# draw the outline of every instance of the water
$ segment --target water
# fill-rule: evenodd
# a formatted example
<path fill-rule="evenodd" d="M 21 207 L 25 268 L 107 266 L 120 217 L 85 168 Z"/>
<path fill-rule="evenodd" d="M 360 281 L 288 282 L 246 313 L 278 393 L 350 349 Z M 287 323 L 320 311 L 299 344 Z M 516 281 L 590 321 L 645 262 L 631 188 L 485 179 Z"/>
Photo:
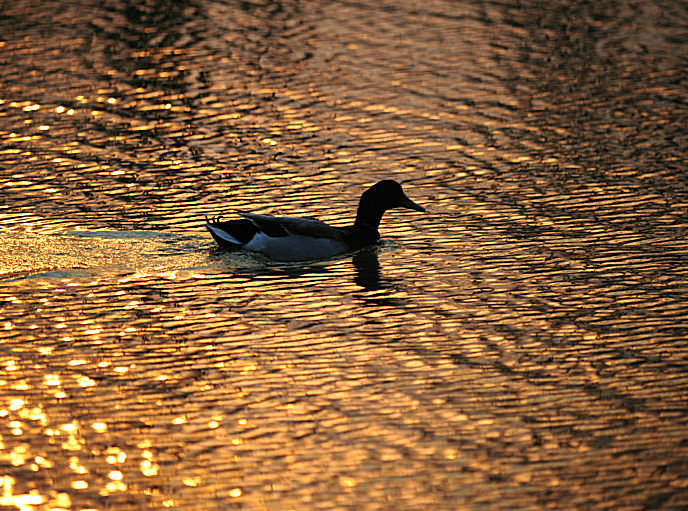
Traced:
<path fill-rule="evenodd" d="M 687 2 L 588 2 L 200 2 L 13 2 L 3 6 L 0 22 L 0 333 L 0 475 L 3 487 L 0 504 L 12 509 L 563 509 L 682 509 L 688 506 L 688 271 Z M 204 217 L 237 211 L 317 217 L 339 226 L 351 222 L 359 195 L 370 183 L 389 178 L 402 181 L 407 194 L 429 212 L 390 211 L 382 221 L 383 244 L 333 261 L 280 265 L 252 255 L 220 251 L 203 229 Z"/>

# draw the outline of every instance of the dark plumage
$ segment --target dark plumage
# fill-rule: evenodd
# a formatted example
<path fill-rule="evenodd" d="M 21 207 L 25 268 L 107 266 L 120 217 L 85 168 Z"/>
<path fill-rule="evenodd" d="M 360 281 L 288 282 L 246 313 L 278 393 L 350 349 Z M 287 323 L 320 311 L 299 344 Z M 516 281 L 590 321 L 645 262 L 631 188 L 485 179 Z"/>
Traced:
<path fill-rule="evenodd" d="M 420 211 L 426 210 L 422 207 L 416 204 L 406 196 L 400 184 L 392 180 L 385 180 L 377 183 L 363 193 L 360 200 L 354 225 L 347 227 L 336 227 L 330 226 L 319 220 L 311 218 L 278 217 L 239 212 L 241 219 L 226 221 L 212 220 L 205 226 L 218 244 L 223 247 L 231 249 L 244 249 L 262 253 L 275 260 L 290 261 L 323 259 L 373 244 L 380 239 L 378 228 L 383 215 L 389 209 L 400 207 Z"/>

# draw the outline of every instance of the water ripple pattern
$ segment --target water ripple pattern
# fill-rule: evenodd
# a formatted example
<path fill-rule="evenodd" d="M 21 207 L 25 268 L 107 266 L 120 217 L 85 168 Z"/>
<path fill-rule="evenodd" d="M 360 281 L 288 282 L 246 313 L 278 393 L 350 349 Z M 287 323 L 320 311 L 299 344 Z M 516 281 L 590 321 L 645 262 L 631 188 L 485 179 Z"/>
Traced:
<path fill-rule="evenodd" d="M 25 510 L 148 509 L 223 510 L 687 509 L 688 505 L 688 43 L 688 4 L 684 1 L 617 0 L 608 2 L 318 1 L 20 1 L 3 4 L 0 32 L 0 508 Z M 331 261 L 280 265 L 250 254 L 222 252 L 203 229 L 206 216 L 232 216 L 236 210 L 318 218 L 339 226 L 351 222 L 361 190 L 381 179 L 396 179 L 427 214 L 391 211 L 382 219 L 382 244 Z"/>

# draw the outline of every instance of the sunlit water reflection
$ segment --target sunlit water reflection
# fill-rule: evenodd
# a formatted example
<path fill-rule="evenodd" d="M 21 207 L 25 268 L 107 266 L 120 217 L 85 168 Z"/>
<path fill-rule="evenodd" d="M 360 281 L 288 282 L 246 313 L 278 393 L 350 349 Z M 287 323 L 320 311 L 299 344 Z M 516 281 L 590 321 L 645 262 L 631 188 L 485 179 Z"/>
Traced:
<path fill-rule="evenodd" d="M 687 54 L 688 7 L 683 2 L 442 2 L 418 3 L 214 2 L 13 2 L 4 6 L 0 26 L 0 366 L 0 506 L 15 509 L 507 509 L 682 509 L 688 507 L 688 319 Z M 390 211 L 383 220 L 381 245 L 329 261 L 287 265 L 218 249 L 203 228 L 204 218 L 237 210 L 320 218 L 339 226 L 351 221 L 361 190 L 384 178 L 398 179 L 411 197 L 429 210 L 424 215 Z"/>

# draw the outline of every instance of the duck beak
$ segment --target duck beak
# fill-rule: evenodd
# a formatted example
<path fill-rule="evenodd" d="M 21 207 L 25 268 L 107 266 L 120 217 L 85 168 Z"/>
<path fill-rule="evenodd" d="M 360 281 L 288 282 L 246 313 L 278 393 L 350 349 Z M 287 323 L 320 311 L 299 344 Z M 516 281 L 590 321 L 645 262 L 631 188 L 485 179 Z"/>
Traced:
<path fill-rule="evenodd" d="M 404 194 L 398 204 L 398 207 L 402 207 L 413 210 L 421 212 L 426 212 L 425 208 L 415 203 Z"/>

